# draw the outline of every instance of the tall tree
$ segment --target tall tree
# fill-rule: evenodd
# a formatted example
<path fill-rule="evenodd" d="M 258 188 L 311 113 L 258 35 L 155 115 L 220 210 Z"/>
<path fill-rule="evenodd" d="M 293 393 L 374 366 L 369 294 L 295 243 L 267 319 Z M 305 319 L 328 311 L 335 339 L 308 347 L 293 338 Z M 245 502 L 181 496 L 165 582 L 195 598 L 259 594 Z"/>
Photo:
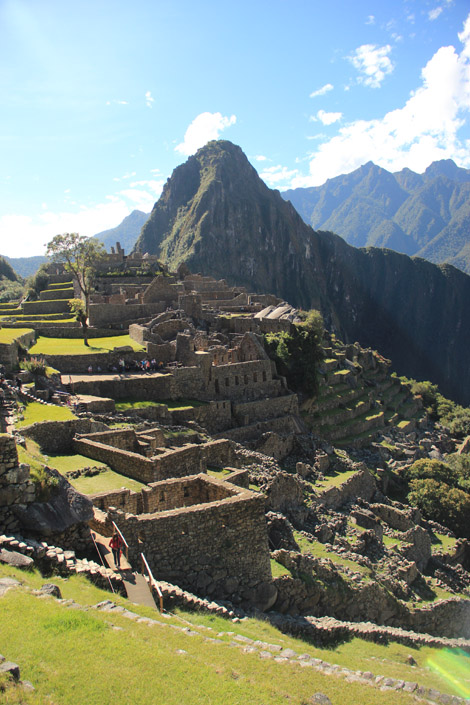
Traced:
<path fill-rule="evenodd" d="M 106 254 L 103 244 L 97 240 L 81 236 L 77 233 L 66 233 L 57 235 L 47 244 L 46 255 L 55 262 L 64 264 L 65 270 L 73 275 L 77 282 L 85 303 L 85 311 L 87 318 L 89 313 L 89 298 L 93 288 L 97 262 Z"/>

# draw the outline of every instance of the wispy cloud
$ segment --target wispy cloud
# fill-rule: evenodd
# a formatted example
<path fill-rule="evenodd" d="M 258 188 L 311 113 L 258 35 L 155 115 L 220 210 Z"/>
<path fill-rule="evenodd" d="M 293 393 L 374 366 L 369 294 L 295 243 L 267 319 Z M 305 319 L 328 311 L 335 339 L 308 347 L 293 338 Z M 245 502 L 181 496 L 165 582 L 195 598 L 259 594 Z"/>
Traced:
<path fill-rule="evenodd" d="M 292 179 L 298 175 L 298 170 L 290 170 L 286 167 L 280 165 L 267 167 L 258 175 L 266 182 L 268 186 L 277 188 L 281 187 L 285 188 L 291 183 Z"/>
<path fill-rule="evenodd" d="M 375 24 L 375 16 L 373 15 L 369 15 L 366 20 L 365 24 L 367 25 L 371 25 Z"/>
<path fill-rule="evenodd" d="M 391 45 L 386 45 L 381 47 L 370 44 L 366 44 L 358 47 L 353 55 L 348 58 L 355 68 L 359 71 L 360 75 L 358 81 L 367 86 L 374 88 L 379 88 L 386 75 L 392 72 L 394 67 L 388 55 L 391 50 Z"/>
<path fill-rule="evenodd" d="M 330 125 L 338 121 L 342 118 L 342 112 L 328 112 L 320 109 L 315 116 L 310 116 L 310 121 L 320 121 L 324 125 Z"/>
<path fill-rule="evenodd" d="M 108 106 L 113 104 L 122 105 L 128 105 L 128 101 L 122 100 L 112 99 L 114 100 L 110 100 L 106 101 L 106 105 Z"/>
<path fill-rule="evenodd" d="M 458 36 L 463 45 L 460 55 L 452 46 L 441 47 L 421 71 L 421 85 L 412 93 L 404 106 L 387 113 L 380 119 L 355 121 L 340 128 L 337 135 L 319 145 L 310 162 L 310 174 L 306 177 L 293 177 L 290 187 L 320 185 L 327 179 L 353 170 L 370 160 L 391 171 L 400 170 L 406 166 L 418 172 L 423 171 L 432 161 L 451 157 L 463 166 L 470 167 L 470 142 L 459 140 L 458 131 L 468 120 L 470 109 L 470 14 Z"/>
<path fill-rule="evenodd" d="M 152 107 L 155 100 L 152 96 L 150 91 L 147 91 L 145 94 L 145 98 L 146 106 L 150 108 Z"/>
<path fill-rule="evenodd" d="M 113 177 L 113 181 L 118 182 L 120 181 L 129 179 L 135 176 L 136 176 L 136 171 L 127 173 L 120 177 Z"/>
<path fill-rule="evenodd" d="M 325 95 L 329 91 L 333 90 L 334 86 L 330 83 L 327 83 L 320 88 L 315 91 L 311 92 L 309 97 L 312 98 L 319 96 Z"/>
<path fill-rule="evenodd" d="M 261 162 L 267 161 L 267 157 L 263 155 L 256 155 L 254 158 L 256 161 Z"/>
<path fill-rule="evenodd" d="M 205 112 L 198 115 L 187 128 L 183 141 L 175 147 L 175 151 L 186 156 L 190 156 L 209 141 L 218 139 L 221 132 L 236 123 L 236 115 L 228 117 L 224 116 L 219 112 L 213 113 Z"/>
<path fill-rule="evenodd" d="M 443 11 L 443 7 L 441 6 L 437 6 L 437 7 L 433 9 L 428 12 L 428 19 L 432 21 L 436 20 L 440 15 Z"/>

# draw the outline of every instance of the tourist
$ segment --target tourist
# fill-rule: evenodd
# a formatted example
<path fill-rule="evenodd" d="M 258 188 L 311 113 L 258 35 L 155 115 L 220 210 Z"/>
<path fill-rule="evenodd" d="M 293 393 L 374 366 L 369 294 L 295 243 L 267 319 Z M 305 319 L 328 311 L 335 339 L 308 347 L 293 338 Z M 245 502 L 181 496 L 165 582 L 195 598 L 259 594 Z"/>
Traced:
<path fill-rule="evenodd" d="M 93 373 L 93 369 L 92 365 L 89 365 L 88 368 L 88 373 L 91 374 Z"/>
<path fill-rule="evenodd" d="M 120 568 L 121 551 L 123 547 L 124 543 L 122 538 L 120 534 L 116 531 L 114 531 L 113 535 L 109 543 L 110 548 L 112 549 L 113 557 L 116 568 Z"/>

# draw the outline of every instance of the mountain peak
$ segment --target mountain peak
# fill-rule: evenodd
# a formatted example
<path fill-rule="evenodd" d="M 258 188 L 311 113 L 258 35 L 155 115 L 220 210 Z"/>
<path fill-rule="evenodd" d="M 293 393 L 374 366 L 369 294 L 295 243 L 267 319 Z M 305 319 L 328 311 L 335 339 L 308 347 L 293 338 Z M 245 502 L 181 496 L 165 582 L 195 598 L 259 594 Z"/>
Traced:
<path fill-rule="evenodd" d="M 455 182 L 465 182 L 470 181 L 470 170 L 458 167 L 452 159 L 445 159 L 433 162 L 428 166 L 423 175 L 426 180 L 434 179 L 440 176 L 446 177 Z"/>

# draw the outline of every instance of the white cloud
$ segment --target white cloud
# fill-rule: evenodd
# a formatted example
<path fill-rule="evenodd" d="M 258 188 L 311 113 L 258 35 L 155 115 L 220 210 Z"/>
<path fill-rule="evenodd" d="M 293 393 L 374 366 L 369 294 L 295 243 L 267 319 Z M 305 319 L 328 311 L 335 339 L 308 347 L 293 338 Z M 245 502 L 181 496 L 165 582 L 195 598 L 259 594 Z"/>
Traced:
<path fill-rule="evenodd" d="M 128 101 L 122 100 L 112 99 L 114 100 L 110 100 L 106 101 L 106 105 L 116 104 L 119 105 L 128 105 Z"/>
<path fill-rule="evenodd" d="M 315 91 L 312 92 L 309 97 L 312 98 L 319 96 L 325 95 L 329 91 L 333 90 L 334 86 L 330 83 L 327 83 L 320 88 Z"/>
<path fill-rule="evenodd" d="M 298 170 L 290 170 L 280 165 L 265 168 L 264 171 L 259 174 L 261 179 L 262 179 L 266 182 L 268 186 L 276 188 L 286 188 L 293 178 L 298 177 Z"/>
<path fill-rule="evenodd" d="M 263 155 L 257 155 L 253 158 L 257 161 L 260 162 L 267 161 L 267 157 Z"/>
<path fill-rule="evenodd" d="M 370 160 L 391 171 L 400 170 L 406 166 L 421 173 L 432 161 L 447 158 L 455 159 L 462 166 L 470 167 L 470 141 L 462 142 L 458 137 L 458 133 L 470 111 L 470 14 L 459 36 L 464 46 L 460 56 L 452 46 L 440 48 L 423 69 L 421 86 L 411 93 L 410 97 L 404 106 L 387 113 L 380 119 L 356 121 L 340 128 L 337 135 L 320 145 L 313 155 L 310 164 L 310 174 L 306 177 L 294 177 L 290 185 L 294 187 L 320 185 L 327 179 L 353 170 Z"/>
<path fill-rule="evenodd" d="M 353 65 L 361 74 L 358 81 L 370 87 L 378 88 L 386 76 L 392 72 L 394 67 L 388 55 L 391 50 L 391 45 L 386 45 L 381 47 L 369 44 L 359 46 L 349 59 Z"/>
<path fill-rule="evenodd" d="M 66 232 L 78 232 L 83 235 L 90 236 L 119 224 L 130 211 L 129 206 L 123 198 L 111 197 L 108 202 L 89 207 L 81 206 L 74 212 L 61 212 L 55 213 L 50 211 L 38 213 L 33 217 L 15 214 L 6 214 L 0 218 L 0 240 L 2 244 L 2 253 L 13 257 L 31 255 L 44 254 L 45 246 L 56 234 Z"/>
<path fill-rule="evenodd" d="M 437 19 L 443 11 L 443 7 L 441 6 L 437 6 L 437 7 L 433 9 L 428 12 L 428 16 L 429 20 L 433 21 Z"/>
<path fill-rule="evenodd" d="M 150 108 L 152 107 L 155 100 L 152 96 L 150 91 L 145 92 L 145 96 L 146 106 Z"/>
<path fill-rule="evenodd" d="M 221 132 L 236 123 L 236 116 L 224 117 L 220 112 L 214 113 L 205 112 L 198 115 L 191 123 L 187 129 L 184 137 L 184 141 L 175 147 L 175 151 L 186 156 L 192 155 L 209 141 L 218 139 Z"/>
<path fill-rule="evenodd" d="M 367 25 L 371 25 L 375 24 L 375 17 L 374 15 L 370 15 L 367 17 L 366 24 Z"/>
<path fill-rule="evenodd" d="M 136 172 L 134 171 L 132 172 L 127 173 L 120 177 L 113 177 L 113 181 L 119 182 L 119 181 L 128 179 L 134 177 L 136 174 Z"/>
<path fill-rule="evenodd" d="M 342 118 L 342 112 L 327 112 L 321 109 L 317 112 L 316 117 L 311 116 L 310 120 L 314 121 L 319 120 L 324 125 L 330 125 L 338 121 Z"/>

